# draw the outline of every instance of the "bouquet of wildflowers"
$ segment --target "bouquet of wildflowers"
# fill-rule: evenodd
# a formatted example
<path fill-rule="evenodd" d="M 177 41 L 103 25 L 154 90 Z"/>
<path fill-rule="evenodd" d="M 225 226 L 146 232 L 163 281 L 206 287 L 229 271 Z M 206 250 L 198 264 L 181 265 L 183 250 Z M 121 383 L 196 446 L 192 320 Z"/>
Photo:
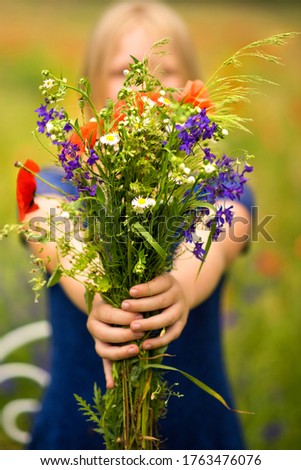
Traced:
<path fill-rule="evenodd" d="M 248 98 L 249 94 L 255 91 L 250 84 L 264 81 L 259 77 L 242 75 L 222 76 L 219 72 L 228 64 L 240 65 L 242 56 L 253 55 L 277 62 L 276 57 L 264 53 L 259 47 L 271 44 L 282 44 L 291 34 L 282 34 L 246 46 L 231 57 L 205 85 L 200 81 L 188 82 L 182 90 L 166 88 L 148 71 L 148 58 L 142 61 L 132 58 L 116 103 L 110 100 L 102 110 L 96 110 L 91 100 L 89 83 L 82 78 L 77 86 L 69 85 L 66 79 L 56 77 L 48 71 L 43 71 L 44 80 L 41 89 L 46 101 L 38 109 L 38 132 L 50 139 L 54 161 L 64 169 L 64 178 L 77 188 L 77 198 L 64 193 L 61 204 L 62 213 L 72 222 L 72 235 L 65 233 L 57 239 L 58 251 L 57 267 L 48 281 L 48 286 L 55 284 L 63 274 L 77 279 L 84 284 L 87 307 L 90 312 L 94 296 L 98 294 L 111 305 L 119 307 L 133 285 L 146 282 L 172 269 L 176 258 L 186 249 L 203 263 L 213 241 L 217 239 L 225 224 L 230 224 L 233 217 L 231 207 L 223 205 L 222 200 L 239 200 L 252 167 L 246 154 L 234 159 L 224 153 L 222 144 L 229 131 L 236 128 L 245 129 L 245 120 L 229 111 L 229 105 Z M 161 447 L 157 427 L 158 421 L 167 411 L 168 398 L 173 393 L 173 385 L 167 383 L 163 371 L 174 368 L 162 363 L 166 350 L 146 351 L 141 349 L 140 356 L 115 362 L 113 368 L 115 387 L 103 393 L 96 386 L 92 406 L 76 395 L 81 409 L 105 440 L 107 449 L 149 449 Z M 21 218 L 36 207 L 33 199 L 38 168 L 34 162 L 28 161 L 23 165 L 19 163 L 18 203 Z M 68 91 L 78 93 L 82 122 L 71 120 L 66 111 L 60 104 Z M 179 371 L 217 399 L 227 406 L 222 397 L 199 380 Z M 34 234 L 27 223 L 20 230 L 43 243 L 49 242 L 49 234 Z M 66 254 L 72 258 L 67 268 L 61 260 Z M 86 121 L 84 111 L 88 107 L 93 117 Z M 74 243 L 74 239 L 79 237 L 81 244 Z"/>

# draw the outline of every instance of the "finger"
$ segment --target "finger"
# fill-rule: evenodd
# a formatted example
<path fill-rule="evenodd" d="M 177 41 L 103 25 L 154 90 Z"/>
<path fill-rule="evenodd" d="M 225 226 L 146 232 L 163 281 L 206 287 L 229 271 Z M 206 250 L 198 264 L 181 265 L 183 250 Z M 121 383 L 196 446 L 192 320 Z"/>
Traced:
<path fill-rule="evenodd" d="M 120 327 L 116 327 L 97 321 L 95 321 L 92 325 L 90 324 L 88 329 L 90 333 L 93 337 L 98 339 L 106 343 L 123 343 L 139 339 L 143 337 L 143 332 L 133 332 L 130 328 Z"/>
<path fill-rule="evenodd" d="M 144 342 L 142 344 L 142 348 L 146 350 L 150 350 L 160 348 L 164 346 L 166 346 L 179 337 L 183 329 L 183 326 L 179 323 L 181 322 L 177 322 L 177 323 L 166 329 L 166 330 L 163 335 L 158 336 L 154 338 L 148 339 Z"/>
<path fill-rule="evenodd" d="M 151 297 L 142 298 L 133 300 L 134 299 L 128 299 L 122 302 L 122 307 L 125 311 L 129 310 L 132 312 L 148 312 L 165 309 L 174 303 L 177 299 L 177 293 L 175 289 L 170 289 L 170 290 L 162 294 Z M 134 317 L 132 321 L 140 319 Z"/>
<path fill-rule="evenodd" d="M 133 286 L 130 290 L 130 295 L 133 297 L 148 297 L 153 296 L 159 294 L 164 291 L 169 289 L 174 281 L 174 279 L 169 273 L 165 273 L 157 277 L 146 283 Z"/>
<path fill-rule="evenodd" d="M 111 389 L 114 388 L 114 381 L 112 371 L 112 363 L 111 361 L 107 359 L 103 359 L 103 365 L 106 382 L 106 387 L 107 389 Z"/>
<path fill-rule="evenodd" d="M 160 313 L 152 316 L 148 318 L 141 320 L 134 320 L 130 325 L 131 330 L 136 332 L 139 331 L 148 331 L 161 329 L 170 326 L 178 321 L 181 316 L 181 312 L 180 305 L 174 304 Z"/>
<path fill-rule="evenodd" d="M 125 311 L 114 307 L 104 302 L 100 302 L 94 306 L 93 310 L 90 315 L 92 319 L 93 318 L 105 323 L 118 325 L 125 326 L 129 325 L 134 319 L 137 316 L 136 313 L 132 313 L 131 311 Z"/>
<path fill-rule="evenodd" d="M 139 348 L 137 344 L 132 343 L 127 345 L 121 346 L 116 346 L 103 342 L 99 340 L 95 340 L 95 348 L 96 352 L 101 358 L 106 359 L 113 361 L 120 360 L 135 356 L 139 354 Z"/>

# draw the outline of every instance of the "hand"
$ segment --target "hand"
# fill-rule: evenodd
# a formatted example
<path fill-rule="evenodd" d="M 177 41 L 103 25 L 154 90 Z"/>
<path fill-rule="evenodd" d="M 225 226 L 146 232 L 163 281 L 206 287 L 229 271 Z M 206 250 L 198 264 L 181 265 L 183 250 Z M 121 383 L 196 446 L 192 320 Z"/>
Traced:
<path fill-rule="evenodd" d="M 130 295 L 133 297 L 122 302 L 122 310 L 134 313 L 144 313 L 159 310 L 161 312 L 148 318 L 134 319 L 130 324 L 130 329 L 135 333 L 156 330 L 161 330 L 161 334 L 153 338 L 147 338 L 142 344 L 142 349 L 149 350 L 159 348 L 167 345 L 174 340 L 179 337 L 187 321 L 189 310 L 188 300 L 180 283 L 170 273 L 166 273 L 144 284 L 137 285 L 130 289 Z"/>
<path fill-rule="evenodd" d="M 95 304 L 88 318 L 87 327 L 94 339 L 96 352 L 103 358 L 107 387 L 111 389 L 114 385 L 111 369 L 111 362 L 140 354 L 138 344 L 118 344 L 132 341 L 143 338 L 145 331 L 156 330 L 165 330 L 164 334 L 147 340 L 141 344 L 144 349 L 154 349 L 168 344 L 180 335 L 187 321 L 189 311 L 188 302 L 180 284 L 171 274 L 164 274 L 147 283 L 135 286 L 129 291 L 133 298 L 125 300 L 122 304 L 122 309 L 115 308 L 102 301 Z M 149 318 L 144 318 L 141 312 L 150 312 L 160 310 L 162 312 Z"/>

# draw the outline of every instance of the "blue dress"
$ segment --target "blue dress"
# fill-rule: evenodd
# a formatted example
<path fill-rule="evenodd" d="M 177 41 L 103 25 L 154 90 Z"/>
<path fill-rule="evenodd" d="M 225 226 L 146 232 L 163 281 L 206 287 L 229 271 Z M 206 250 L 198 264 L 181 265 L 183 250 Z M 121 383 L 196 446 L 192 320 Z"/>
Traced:
<path fill-rule="evenodd" d="M 105 449 L 101 436 L 94 432 L 91 425 L 79 411 L 73 393 L 78 394 L 91 404 L 92 400 L 94 382 L 97 381 L 101 389 L 105 392 L 105 383 L 101 360 L 96 354 L 93 340 L 86 328 L 86 316 L 74 306 L 64 293 L 58 283 L 47 291 L 48 297 L 50 321 L 52 328 L 51 351 L 51 382 L 42 398 L 42 408 L 36 417 L 32 433 L 32 441 L 27 448 L 43 450 L 74 450 Z M 181 375 L 173 372 L 166 372 L 166 379 L 171 383 L 179 382 L 177 389 L 184 397 L 170 397 L 167 416 L 161 423 L 161 434 L 164 440 L 162 450 L 177 449 L 181 450 L 244 449 L 244 443 L 237 414 L 228 410 L 224 406 Z M 232 407 L 233 403 L 224 363 L 221 336 L 221 296 L 224 280 L 222 279 L 213 294 L 202 304 L 190 312 L 188 322 L 180 337 L 169 345 L 167 352 L 176 356 L 166 360 L 167 364 L 182 370 L 198 378 L 223 396 Z M 41 174 L 44 178 L 69 192 L 75 190 L 70 185 L 61 181 L 62 173 L 57 168 L 44 170 Z M 253 201 L 251 192 L 247 188 L 241 201 L 250 211 Z M 37 194 L 51 193 L 50 188 L 38 181 Z"/>

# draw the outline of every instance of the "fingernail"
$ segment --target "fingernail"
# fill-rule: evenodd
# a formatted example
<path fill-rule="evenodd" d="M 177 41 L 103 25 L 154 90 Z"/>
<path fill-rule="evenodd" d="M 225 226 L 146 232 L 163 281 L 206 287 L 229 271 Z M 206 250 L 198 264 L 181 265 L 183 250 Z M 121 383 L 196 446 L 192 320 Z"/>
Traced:
<path fill-rule="evenodd" d="M 133 297 L 134 296 L 138 295 L 138 290 L 134 288 L 130 289 L 130 293 Z"/>
<path fill-rule="evenodd" d="M 131 329 L 133 330 L 137 330 L 141 328 L 141 324 L 138 322 L 135 321 L 131 323 Z"/>
<path fill-rule="evenodd" d="M 128 352 L 131 354 L 136 352 L 136 346 L 132 345 L 130 347 L 129 345 Z"/>
<path fill-rule="evenodd" d="M 122 302 L 122 309 L 125 310 L 129 309 L 129 305 L 130 306 L 128 302 L 127 301 L 123 301 L 125 302 Z"/>
<path fill-rule="evenodd" d="M 144 318 L 142 314 L 140 313 L 139 313 L 135 315 L 135 320 L 139 320 Z"/>
<path fill-rule="evenodd" d="M 147 350 L 151 348 L 151 344 L 149 343 L 144 343 L 143 345 L 143 349 Z"/>

